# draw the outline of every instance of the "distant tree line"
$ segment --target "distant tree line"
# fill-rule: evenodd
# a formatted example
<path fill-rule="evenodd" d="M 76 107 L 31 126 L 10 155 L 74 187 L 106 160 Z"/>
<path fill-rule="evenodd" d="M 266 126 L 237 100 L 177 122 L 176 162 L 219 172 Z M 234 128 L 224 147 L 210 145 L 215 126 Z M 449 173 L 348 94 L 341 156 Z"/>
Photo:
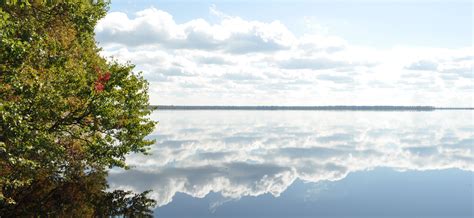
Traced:
<path fill-rule="evenodd" d="M 437 109 L 431 106 L 185 106 L 163 105 L 155 105 L 150 107 L 150 109 L 155 110 L 305 110 L 328 111 L 432 111 Z"/>

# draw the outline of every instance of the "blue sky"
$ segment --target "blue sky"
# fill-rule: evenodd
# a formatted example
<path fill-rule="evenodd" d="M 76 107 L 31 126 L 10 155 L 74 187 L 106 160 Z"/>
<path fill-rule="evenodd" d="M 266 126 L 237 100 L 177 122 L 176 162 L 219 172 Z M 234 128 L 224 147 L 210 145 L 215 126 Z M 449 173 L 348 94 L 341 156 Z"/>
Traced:
<path fill-rule="evenodd" d="M 457 48 L 472 45 L 473 9 L 472 1 L 468 0 L 415 0 L 407 1 L 395 0 L 389 1 L 385 0 L 379 1 L 360 0 L 346 1 L 341 0 L 285 1 L 266 0 L 242 1 L 230 0 L 218 1 L 196 0 L 192 1 L 176 0 L 155 1 L 151 0 L 142 0 L 134 1 L 118 0 L 112 2 L 111 11 L 121 11 L 133 16 L 134 12 L 151 7 L 159 8 L 172 14 L 177 22 L 185 22 L 197 18 L 203 18 L 212 22 L 214 18 L 209 15 L 209 7 L 215 5 L 222 11 L 233 16 L 237 16 L 250 20 L 256 20 L 269 22 L 278 19 L 294 32 L 301 34 L 309 30 L 304 24 L 307 18 L 314 20 L 327 29 L 328 33 L 338 35 L 352 42 L 357 44 L 381 47 L 386 47 L 398 45 L 431 46 Z"/>
<path fill-rule="evenodd" d="M 129 1 L 112 1 L 109 13 L 96 28 L 97 39 L 102 47 L 104 56 L 113 56 L 120 60 L 133 62 L 149 81 L 152 104 L 199 105 L 301 105 L 352 104 L 372 105 L 377 104 L 452 106 L 473 106 L 473 31 L 472 2 L 463 0 L 442 1 L 362 0 L 271 1 L 267 0 L 247 1 L 170 1 L 153 1 L 149 0 Z"/>

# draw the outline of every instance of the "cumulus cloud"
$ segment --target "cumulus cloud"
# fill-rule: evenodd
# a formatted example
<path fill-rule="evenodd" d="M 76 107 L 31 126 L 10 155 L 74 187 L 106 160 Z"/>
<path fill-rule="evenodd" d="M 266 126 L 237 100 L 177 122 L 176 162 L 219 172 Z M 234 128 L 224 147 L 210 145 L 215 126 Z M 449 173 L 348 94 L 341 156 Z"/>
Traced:
<path fill-rule="evenodd" d="M 181 24 L 177 24 L 170 13 L 153 8 L 137 12 L 135 18 L 129 18 L 127 14 L 120 12 L 113 12 L 108 14 L 96 27 L 97 39 L 106 45 L 115 43 L 127 46 L 159 45 L 165 48 L 178 49 L 219 50 L 232 53 L 270 52 L 289 48 L 294 37 L 284 25 L 277 21 L 270 23 L 265 23 L 254 21 L 248 21 L 235 17 L 223 17 L 221 23 L 213 25 L 202 19 L 197 19 Z"/>
<path fill-rule="evenodd" d="M 450 78 L 457 78 L 455 79 L 461 78 L 459 79 L 465 78 L 470 79 L 474 77 L 473 65 L 469 66 L 460 66 L 448 68 L 443 69 L 440 73 L 444 75 L 445 76 L 453 76 Z"/>
<path fill-rule="evenodd" d="M 423 60 L 413 63 L 406 67 L 406 69 L 413 70 L 430 71 L 436 71 L 438 67 L 438 65 L 436 62 L 432 61 L 424 60 Z"/>
<path fill-rule="evenodd" d="M 328 69 L 350 66 L 351 64 L 343 61 L 333 60 L 326 58 L 300 58 L 296 59 L 291 59 L 283 61 L 280 65 L 282 68 L 291 69 L 311 69 L 315 70 Z"/>
<path fill-rule="evenodd" d="M 465 121 L 473 119 L 470 113 L 425 113 L 417 114 L 401 112 L 370 114 L 326 112 L 287 112 L 203 111 L 190 112 L 176 111 L 160 111 L 152 113 L 152 118 L 161 121 L 152 137 L 158 141 L 151 149 L 151 156 L 132 155 L 126 159 L 133 168 L 127 171 L 111 171 L 109 178 L 112 188 L 126 188 L 138 191 L 151 189 L 160 207 L 171 202 L 176 193 L 184 193 L 201 199 L 212 192 L 219 193 L 226 199 L 238 199 L 244 196 L 257 196 L 268 193 L 274 196 L 278 196 L 297 180 L 305 182 L 333 181 L 345 178 L 349 173 L 383 167 L 387 167 L 399 170 L 434 170 L 455 168 L 474 172 L 474 165 L 472 161 L 474 132 L 472 123 Z M 444 124 L 449 119 L 449 125 Z"/>
<path fill-rule="evenodd" d="M 337 83 L 350 83 L 354 81 L 355 80 L 351 77 L 350 76 L 338 75 L 322 74 L 323 75 L 319 75 L 317 78 L 321 80 L 326 80 L 331 81 Z"/>
<path fill-rule="evenodd" d="M 137 70 L 142 71 L 151 84 L 150 94 L 151 104 L 214 105 L 330 105 L 338 104 L 381 105 L 385 104 L 414 105 L 426 104 L 437 106 L 471 106 L 473 77 L 472 68 L 474 63 L 472 47 L 455 49 L 412 47 L 374 48 L 352 44 L 347 40 L 331 34 L 312 19 L 306 19 L 305 24 L 309 31 L 301 34 L 294 33 L 283 23 L 277 20 L 264 22 L 256 20 L 249 20 L 236 16 L 229 16 L 213 5 L 210 9 L 213 22 L 200 18 L 191 19 L 185 22 L 177 22 L 170 13 L 156 8 L 149 8 L 133 14 L 118 12 L 111 12 L 97 24 L 95 31 L 97 40 L 103 48 L 102 55 L 112 56 L 122 61 L 130 61 L 135 64 Z"/>

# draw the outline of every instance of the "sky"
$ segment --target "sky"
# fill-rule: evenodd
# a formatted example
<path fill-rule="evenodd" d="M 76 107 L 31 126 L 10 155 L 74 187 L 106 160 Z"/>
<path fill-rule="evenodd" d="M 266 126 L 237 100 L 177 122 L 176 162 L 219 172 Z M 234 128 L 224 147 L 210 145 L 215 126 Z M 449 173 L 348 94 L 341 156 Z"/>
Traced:
<path fill-rule="evenodd" d="M 173 105 L 425 105 L 453 107 L 473 107 L 474 103 L 473 2 L 468 0 L 439 1 L 431 0 L 353 0 L 277 1 L 263 0 L 245 1 L 225 0 L 221 1 L 173 0 L 158 1 L 144 0 L 112 0 L 108 14 L 96 25 L 96 39 L 102 48 L 102 55 L 124 62 L 129 61 L 136 65 L 136 72 L 141 71 L 150 84 L 150 104 Z"/>

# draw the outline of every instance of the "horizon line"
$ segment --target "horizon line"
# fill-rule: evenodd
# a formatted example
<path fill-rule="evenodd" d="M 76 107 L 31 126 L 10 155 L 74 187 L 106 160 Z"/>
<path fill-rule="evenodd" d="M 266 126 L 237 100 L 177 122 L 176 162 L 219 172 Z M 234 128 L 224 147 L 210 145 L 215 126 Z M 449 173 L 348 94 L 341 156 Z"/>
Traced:
<path fill-rule="evenodd" d="M 364 110 L 368 111 L 372 110 L 379 111 L 423 111 L 446 110 L 474 110 L 474 107 L 446 107 L 424 106 L 419 105 L 409 106 L 387 105 L 331 105 L 309 106 L 287 106 L 265 105 L 152 105 L 148 106 L 153 110 L 347 110 Z"/>

